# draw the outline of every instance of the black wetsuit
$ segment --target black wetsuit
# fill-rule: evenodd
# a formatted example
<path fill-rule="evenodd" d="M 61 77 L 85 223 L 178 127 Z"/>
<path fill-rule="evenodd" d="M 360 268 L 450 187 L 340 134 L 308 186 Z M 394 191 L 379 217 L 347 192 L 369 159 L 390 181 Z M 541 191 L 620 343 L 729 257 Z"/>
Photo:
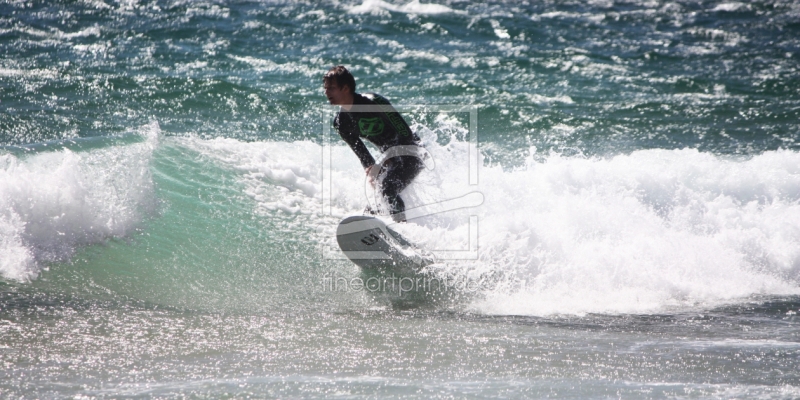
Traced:
<path fill-rule="evenodd" d="M 368 140 L 377 146 L 383 153 L 395 146 L 419 146 L 419 137 L 413 133 L 403 118 L 384 97 L 374 93 L 361 94 L 355 93 L 353 104 L 350 110 L 341 110 L 334 119 L 333 124 L 342 138 L 356 154 L 365 169 L 375 164 L 375 160 L 366 147 L 362 139 Z M 402 155 L 389 158 L 384 162 L 378 175 L 379 190 L 390 206 L 390 212 L 395 220 L 404 221 L 405 204 L 399 195 L 421 171 L 424 165 L 419 156 Z"/>

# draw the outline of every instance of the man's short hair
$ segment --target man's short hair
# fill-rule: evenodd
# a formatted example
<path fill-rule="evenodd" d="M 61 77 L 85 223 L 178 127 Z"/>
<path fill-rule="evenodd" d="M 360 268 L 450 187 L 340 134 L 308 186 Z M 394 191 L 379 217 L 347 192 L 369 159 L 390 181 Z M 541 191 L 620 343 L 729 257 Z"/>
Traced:
<path fill-rule="evenodd" d="M 342 65 L 338 65 L 330 68 L 323 78 L 323 83 L 330 83 L 331 81 L 335 82 L 338 87 L 349 86 L 351 93 L 355 93 L 356 87 L 355 79 L 351 73 Z"/>

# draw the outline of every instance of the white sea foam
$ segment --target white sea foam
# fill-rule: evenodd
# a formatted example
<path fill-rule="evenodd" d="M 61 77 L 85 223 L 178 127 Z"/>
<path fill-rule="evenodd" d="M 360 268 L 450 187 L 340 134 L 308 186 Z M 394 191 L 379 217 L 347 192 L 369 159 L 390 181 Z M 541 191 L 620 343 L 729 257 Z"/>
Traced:
<path fill-rule="evenodd" d="M 186 10 L 186 15 L 190 17 L 198 16 L 216 18 L 226 19 L 230 17 L 230 9 L 226 7 L 221 7 L 215 4 L 210 6 L 204 4 L 202 5 L 196 6 L 193 5 Z"/>
<path fill-rule="evenodd" d="M 424 171 L 404 195 L 409 208 L 455 198 L 476 190 L 486 198 L 482 206 L 427 216 L 397 227 L 406 236 L 430 250 L 467 250 L 469 246 L 469 215 L 479 215 L 478 258 L 443 262 L 435 267 L 437 273 L 469 279 L 487 278 L 469 307 L 480 313 L 538 315 L 599 312 L 655 312 L 672 307 L 715 304 L 756 294 L 800 294 L 800 153 L 786 150 L 769 152 L 746 159 L 731 159 L 691 150 L 643 150 L 610 158 L 530 157 L 524 167 L 511 169 L 480 164 L 479 185 L 469 186 L 469 145 L 455 138 L 465 132 L 443 115 L 435 131 L 416 126 L 435 162 L 435 169 Z M 282 143 L 266 142 L 247 143 L 229 139 L 204 140 L 189 138 L 178 141 L 241 171 L 246 190 L 264 215 L 305 215 L 303 223 L 321 224 L 319 233 L 331 235 L 338 217 L 361 212 L 370 193 L 360 166 L 348 147 L 336 144 L 332 149 L 330 169 L 332 215 L 337 218 L 316 218 L 328 214 L 322 207 L 322 146 L 311 142 Z"/>
<path fill-rule="evenodd" d="M 495 168 L 483 168 L 482 179 L 486 184 L 487 202 L 482 209 L 481 259 L 505 274 L 496 287 L 485 292 L 486 298 L 473 304 L 477 311 L 504 314 L 535 314 L 603 312 L 652 312 L 668 307 L 715 303 L 756 294 L 800 294 L 800 153 L 788 151 L 769 152 L 746 160 L 729 160 L 692 150 L 645 150 L 608 159 L 577 159 L 552 156 L 543 162 L 529 162 L 527 168 L 507 173 Z"/>
<path fill-rule="evenodd" d="M 56 28 L 52 28 L 47 31 L 30 27 L 23 26 L 15 29 L 21 33 L 36 37 L 48 39 L 70 40 L 70 39 L 94 36 L 98 37 L 101 36 L 101 29 L 97 26 L 90 27 L 74 32 L 64 32 Z"/>
<path fill-rule="evenodd" d="M 70 258 L 79 246 L 101 242 L 111 237 L 126 236 L 153 206 L 154 192 L 149 166 L 151 154 L 158 140 L 158 125 L 153 124 L 143 128 L 142 133 L 147 138 L 143 143 L 79 152 L 64 150 L 20 157 L 9 154 L 0 155 L 0 277 L 19 281 L 27 281 L 35 278 L 48 262 L 64 261 Z"/>
<path fill-rule="evenodd" d="M 714 12 L 720 11 L 725 12 L 733 12 L 738 11 L 743 9 L 748 10 L 751 8 L 749 4 L 738 2 L 732 2 L 728 3 L 722 3 L 715 6 L 711 11 Z"/>
<path fill-rule="evenodd" d="M 232 59 L 248 64 L 256 70 L 260 72 L 267 72 L 296 73 L 300 73 L 306 76 L 315 76 L 320 73 L 318 68 L 299 63 L 291 62 L 280 64 L 268 59 L 262 59 L 249 56 L 243 56 L 227 55 Z"/>
<path fill-rule="evenodd" d="M 195 150 L 240 172 L 242 181 L 245 185 L 245 193 L 257 202 L 258 211 L 262 213 L 280 211 L 292 214 L 301 213 L 320 213 L 320 192 L 322 151 L 320 146 L 311 142 L 259 142 L 249 143 L 227 138 L 219 138 L 208 140 L 187 137 L 173 139 L 177 144 Z"/>
<path fill-rule="evenodd" d="M 493 29 L 496 36 L 501 39 L 510 39 L 510 35 L 507 30 L 508 29 L 503 28 L 499 21 L 493 19 L 489 20 L 489 21 Z"/>
<path fill-rule="evenodd" d="M 436 62 L 442 64 L 446 64 L 450 62 L 450 60 L 447 56 L 433 52 L 414 50 L 405 49 L 397 54 L 393 55 L 395 59 L 403 60 L 404 59 L 427 60 Z"/>
<path fill-rule="evenodd" d="M 429 3 L 420 3 L 419 0 L 414 0 L 402 6 L 398 6 L 381 0 L 364 0 L 362 4 L 350 8 L 348 12 L 354 14 L 382 14 L 388 11 L 411 14 L 430 15 L 452 13 L 457 12 L 447 6 Z"/>
<path fill-rule="evenodd" d="M 98 37 L 101 35 L 101 31 L 99 27 L 95 26 L 86 28 L 76 32 L 67 32 L 67 33 L 55 30 L 57 37 L 62 38 L 71 39 L 75 38 L 84 37 L 94 36 Z"/>
<path fill-rule="evenodd" d="M 427 60 L 437 62 L 441 64 L 446 64 L 450 62 L 450 58 L 440 53 L 419 50 L 409 49 L 401 43 L 393 40 L 387 40 L 382 38 L 374 37 L 373 38 L 378 46 L 385 46 L 389 48 L 393 58 L 397 60 L 411 59 L 422 60 Z"/>
<path fill-rule="evenodd" d="M 586 13 L 578 13 L 570 12 L 556 11 L 554 12 L 548 12 L 541 14 L 537 15 L 533 15 L 529 18 L 533 21 L 539 22 L 543 19 L 572 19 L 583 20 L 589 22 L 596 23 L 600 23 L 606 19 L 606 15 L 602 13 L 598 14 Z"/>
<path fill-rule="evenodd" d="M 730 32 L 720 29 L 710 29 L 695 27 L 693 27 L 686 30 L 687 33 L 717 41 L 724 41 L 725 45 L 733 47 L 738 46 L 739 44 L 748 42 L 747 38 L 735 32 Z"/>
<path fill-rule="evenodd" d="M 58 78 L 60 74 L 56 69 L 14 69 L 4 68 L 0 67 L 0 77 L 23 77 L 28 78 L 33 77 L 45 79 L 54 79 Z"/>

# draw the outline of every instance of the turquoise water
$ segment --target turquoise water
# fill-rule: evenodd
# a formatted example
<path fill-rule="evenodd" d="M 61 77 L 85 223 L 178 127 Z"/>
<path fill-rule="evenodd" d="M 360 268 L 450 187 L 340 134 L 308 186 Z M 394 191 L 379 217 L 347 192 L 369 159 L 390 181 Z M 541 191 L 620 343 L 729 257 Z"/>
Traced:
<path fill-rule="evenodd" d="M 396 2 L 98 1 L 0 3 L 0 386 L 2 398 L 194 397 L 657 398 L 797 398 L 800 394 L 800 107 L 800 5 L 784 1 Z M 433 162 L 404 195 L 411 206 L 431 206 L 479 192 L 483 201 L 424 216 L 396 229 L 440 258 L 424 275 L 448 286 L 441 291 L 370 289 L 357 267 L 340 258 L 333 235 L 342 217 L 361 212 L 371 195 L 355 156 L 331 132 L 320 76 L 334 64 L 344 64 L 355 74 L 359 91 L 376 91 L 390 99 L 422 138 Z"/>

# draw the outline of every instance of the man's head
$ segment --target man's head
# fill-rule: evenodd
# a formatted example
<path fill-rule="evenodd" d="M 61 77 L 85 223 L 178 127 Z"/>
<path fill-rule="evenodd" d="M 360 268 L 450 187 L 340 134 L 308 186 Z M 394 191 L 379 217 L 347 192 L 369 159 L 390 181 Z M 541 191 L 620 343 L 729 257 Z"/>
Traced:
<path fill-rule="evenodd" d="M 339 87 L 349 87 L 350 94 L 355 93 L 356 85 L 353 75 L 342 65 L 331 67 L 324 76 L 323 81 L 323 85 L 327 86 L 333 84 Z"/>
<path fill-rule="evenodd" d="M 323 87 L 327 98 L 332 105 L 347 105 L 352 103 L 356 85 L 354 77 L 345 67 L 340 65 L 331 68 L 323 77 Z"/>

